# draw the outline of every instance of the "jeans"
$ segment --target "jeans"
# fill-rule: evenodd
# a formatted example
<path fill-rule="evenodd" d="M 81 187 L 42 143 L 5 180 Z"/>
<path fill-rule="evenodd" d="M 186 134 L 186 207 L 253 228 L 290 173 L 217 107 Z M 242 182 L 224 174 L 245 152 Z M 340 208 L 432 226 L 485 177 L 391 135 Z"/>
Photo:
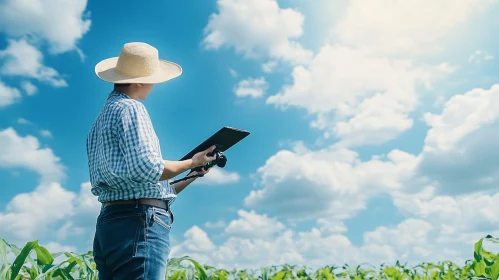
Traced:
<path fill-rule="evenodd" d="M 102 208 L 96 224 L 93 248 L 94 258 L 98 272 L 99 280 L 143 279 L 153 280 L 166 278 L 166 266 L 169 259 L 170 247 L 169 233 L 174 219 L 170 211 L 152 206 L 144 205 L 115 205 Z"/>

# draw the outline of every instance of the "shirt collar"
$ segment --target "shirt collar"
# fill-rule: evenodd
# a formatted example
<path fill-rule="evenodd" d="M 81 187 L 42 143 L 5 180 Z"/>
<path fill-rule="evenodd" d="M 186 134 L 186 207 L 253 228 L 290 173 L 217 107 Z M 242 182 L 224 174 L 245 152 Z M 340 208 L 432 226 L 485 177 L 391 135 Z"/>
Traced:
<path fill-rule="evenodd" d="M 126 98 L 130 99 L 130 97 L 124 93 L 116 90 L 114 90 L 109 94 L 109 98 L 117 96 L 115 97 L 118 97 Z"/>

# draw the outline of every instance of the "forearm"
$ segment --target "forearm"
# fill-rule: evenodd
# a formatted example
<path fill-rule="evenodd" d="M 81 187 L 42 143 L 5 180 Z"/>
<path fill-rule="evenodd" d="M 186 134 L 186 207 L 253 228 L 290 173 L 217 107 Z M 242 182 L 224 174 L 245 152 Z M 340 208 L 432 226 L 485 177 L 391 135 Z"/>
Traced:
<path fill-rule="evenodd" d="M 163 172 L 160 178 L 160 180 L 165 180 L 170 179 L 188 170 L 195 168 L 194 163 L 192 159 L 186 159 L 188 160 L 178 161 L 172 161 L 164 160 L 165 164 Z"/>
<path fill-rule="evenodd" d="M 172 187 L 178 195 L 181 192 L 190 184 L 196 179 L 196 177 L 194 178 L 189 179 L 182 181 L 181 181 L 172 185 Z"/>

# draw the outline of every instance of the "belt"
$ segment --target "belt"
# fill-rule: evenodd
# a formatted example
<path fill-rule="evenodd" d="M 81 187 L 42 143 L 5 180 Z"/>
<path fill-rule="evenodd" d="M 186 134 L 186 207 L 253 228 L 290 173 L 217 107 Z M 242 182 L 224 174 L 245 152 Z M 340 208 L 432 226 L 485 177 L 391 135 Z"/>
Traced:
<path fill-rule="evenodd" d="M 149 198 L 142 198 L 140 199 L 120 200 L 105 202 L 103 204 L 104 207 L 115 205 L 131 205 L 140 204 L 158 207 L 158 208 L 162 208 L 166 210 L 169 210 L 166 202 L 162 200 Z"/>

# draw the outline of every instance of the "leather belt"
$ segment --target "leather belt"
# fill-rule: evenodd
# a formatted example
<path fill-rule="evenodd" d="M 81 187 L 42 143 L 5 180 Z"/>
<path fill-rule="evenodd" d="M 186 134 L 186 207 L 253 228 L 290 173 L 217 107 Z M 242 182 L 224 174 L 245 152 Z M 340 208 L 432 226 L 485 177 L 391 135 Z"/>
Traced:
<path fill-rule="evenodd" d="M 140 198 L 142 199 L 138 199 L 138 203 L 140 204 L 158 207 L 158 208 L 162 208 L 166 210 L 168 210 L 167 204 L 165 201 L 157 199 L 147 198 Z M 133 205 L 137 204 L 137 199 L 131 199 L 129 200 L 121 200 L 105 202 L 103 204 L 104 207 L 115 205 Z"/>

